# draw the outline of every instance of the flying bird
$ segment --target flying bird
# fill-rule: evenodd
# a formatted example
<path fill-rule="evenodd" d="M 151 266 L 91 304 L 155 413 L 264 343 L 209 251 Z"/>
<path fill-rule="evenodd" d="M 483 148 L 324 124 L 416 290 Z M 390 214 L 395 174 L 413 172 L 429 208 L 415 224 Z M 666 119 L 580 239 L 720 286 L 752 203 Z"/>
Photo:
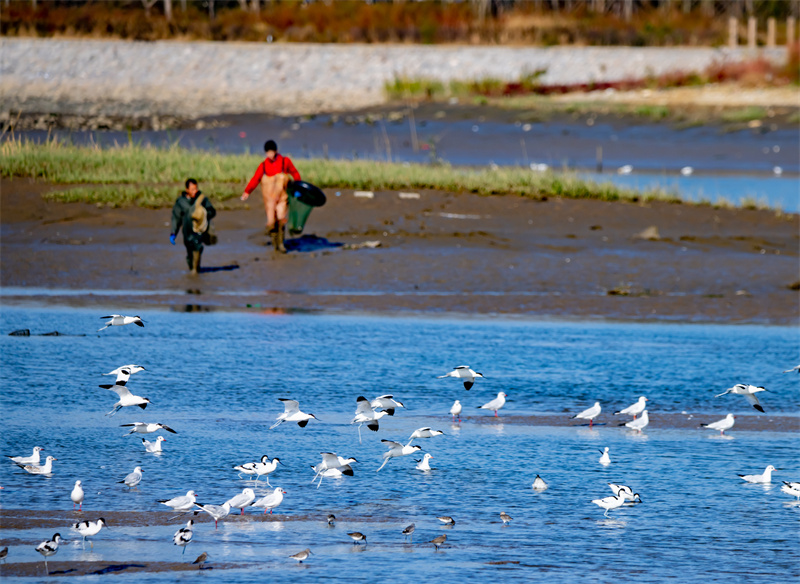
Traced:
<path fill-rule="evenodd" d="M 362 396 L 357 397 L 357 408 L 355 412 L 355 416 L 350 424 L 358 424 L 359 442 L 362 443 L 361 438 L 361 426 L 366 423 L 368 428 L 376 433 L 379 429 L 379 419 L 389 414 L 387 411 L 375 411 L 369 400 Z"/>
<path fill-rule="evenodd" d="M 437 430 L 433 430 L 429 427 L 424 427 L 416 430 L 410 435 L 410 440 L 417 438 L 430 438 L 444 434 L 444 432 Z"/>
<path fill-rule="evenodd" d="M 371 407 L 374 409 L 380 409 L 386 412 L 389 416 L 393 416 L 397 408 L 405 408 L 403 403 L 393 398 L 393 395 L 384 395 L 376 398 L 371 402 Z"/>
<path fill-rule="evenodd" d="M 463 380 L 464 387 L 467 391 L 473 386 L 476 378 L 485 378 L 481 373 L 474 371 L 468 366 L 458 366 L 452 371 L 444 375 L 436 377 L 440 379 L 450 377 L 451 377 Z"/>
<path fill-rule="evenodd" d="M 351 464 L 358 461 L 354 458 L 345 458 L 330 452 L 321 452 L 322 461 L 319 465 L 310 467 L 314 470 L 315 475 L 311 482 L 315 481 L 318 476 L 320 480 L 317 489 L 320 486 L 323 478 L 338 478 L 344 475 L 353 476 L 354 474 Z"/>
<path fill-rule="evenodd" d="M 139 365 L 133 364 L 127 364 L 119 367 L 110 372 L 102 375 L 114 375 L 118 376 L 123 372 L 121 371 L 127 370 L 128 375 L 132 375 L 141 371 L 147 370 L 144 367 Z"/>
<path fill-rule="evenodd" d="M 376 472 L 381 470 L 388 462 L 391 458 L 409 455 L 421 449 L 421 447 L 409 443 L 405 445 L 391 440 L 381 440 L 382 443 L 388 446 L 389 450 L 383 454 L 384 461 L 382 465 L 378 468 Z"/>
<path fill-rule="evenodd" d="M 284 404 L 285 410 L 283 413 L 278 416 L 277 421 L 269 429 L 273 429 L 285 421 L 290 422 L 297 422 L 298 426 L 304 428 L 310 419 L 316 419 L 314 415 L 305 413 L 299 410 L 299 401 L 288 399 L 278 399 Z"/>
<path fill-rule="evenodd" d="M 150 402 L 149 398 L 133 395 L 126 386 L 130 374 L 127 370 L 123 370 L 119 375 L 115 384 L 111 385 L 103 384 L 98 387 L 107 389 L 116 393 L 120 398 L 118 402 L 114 404 L 114 408 L 105 415 L 109 416 L 114 415 L 117 411 L 123 407 L 133 406 L 137 406 L 144 410 Z"/>
<path fill-rule="evenodd" d="M 177 434 L 177 432 L 164 424 L 156 423 L 148 423 L 134 422 L 136 423 L 123 424 L 119 427 L 130 427 L 131 429 L 124 437 L 134 433 L 147 434 L 162 430 L 175 434 Z"/>
<path fill-rule="evenodd" d="M 111 315 L 100 317 L 102 319 L 111 319 L 104 324 L 106 325 L 97 331 L 99 332 L 111 326 L 122 326 L 131 324 L 135 324 L 140 327 L 144 327 L 144 324 L 140 316 L 125 316 L 114 314 L 116 315 Z"/>
<path fill-rule="evenodd" d="M 716 397 L 720 397 L 730 393 L 741 395 L 743 395 L 752 406 L 758 411 L 764 413 L 764 410 L 755 394 L 764 391 L 769 391 L 762 387 L 755 386 L 748 384 L 737 384 L 722 393 L 714 396 Z"/>

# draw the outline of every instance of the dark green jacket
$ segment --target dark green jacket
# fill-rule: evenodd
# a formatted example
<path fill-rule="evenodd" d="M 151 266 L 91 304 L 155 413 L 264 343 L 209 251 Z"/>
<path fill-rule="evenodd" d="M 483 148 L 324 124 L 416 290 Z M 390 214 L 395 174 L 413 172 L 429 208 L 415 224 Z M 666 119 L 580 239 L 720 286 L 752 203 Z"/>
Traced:
<path fill-rule="evenodd" d="M 173 207 L 171 222 L 171 234 L 177 234 L 182 226 L 184 239 L 188 238 L 193 234 L 192 227 L 191 209 L 194 203 L 194 199 L 189 198 L 184 190 L 181 195 L 176 201 Z M 207 195 L 201 203 L 207 212 L 207 217 L 209 221 L 216 216 L 216 212 Z M 197 192 L 198 198 L 202 192 Z"/>

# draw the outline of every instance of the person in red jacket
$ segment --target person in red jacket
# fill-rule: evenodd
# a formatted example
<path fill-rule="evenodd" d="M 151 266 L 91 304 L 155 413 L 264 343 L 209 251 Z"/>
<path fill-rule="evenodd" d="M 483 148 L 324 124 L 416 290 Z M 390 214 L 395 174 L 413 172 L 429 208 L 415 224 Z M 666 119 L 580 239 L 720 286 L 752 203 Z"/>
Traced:
<path fill-rule="evenodd" d="M 300 175 L 290 159 L 278 153 L 277 143 L 273 140 L 268 140 L 264 146 L 266 156 L 247 185 L 241 197 L 241 201 L 245 201 L 260 182 L 266 215 L 266 228 L 272 237 L 273 248 L 276 252 L 287 253 L 284 244 L 288 205 L 288 195 L 286 190 L 290 180 L 301 181 Z"/>

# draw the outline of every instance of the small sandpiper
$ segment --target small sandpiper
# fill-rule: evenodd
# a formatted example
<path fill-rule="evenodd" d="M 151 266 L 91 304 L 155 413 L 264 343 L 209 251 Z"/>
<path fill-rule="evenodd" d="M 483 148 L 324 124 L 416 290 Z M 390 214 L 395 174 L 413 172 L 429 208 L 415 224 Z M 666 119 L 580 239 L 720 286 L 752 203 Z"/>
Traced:
<path fill-rule="evenodd" d="M 430 543 L 434 544 L 436 552 L 437 551 L 438 551 L 440 546 L 444 544 L 447 538 L 446 534 L 441 534 L 443 535 L 438 536 L 432 540 L 431 541 Z"/>
<path fill-rule="evenodd" d="M 452 517 L 448 516 L 440 516 L 436 518 L 444 524 L 450 526 L 454 526 L 456 522 L 455 521 Z"/>
<path fill-rule="evenodd" d="M 351 532 L 346 535 L 350 536 L 353 540 L 354 545 L 363 542 L 366 546 L 367 540 L 367 536 L 359 532 Z"/>
<path fill-rule="evenodd" d="M 204 552 L 198 556 L 194 561 L 193 564 L 199 564 L 199 569 L 202 570 L 204 569 L 204 564 L 208 558 L 209 557 L 207 553 L 208 552 Z"/>
<path fill-rule="evenodd" d="M 328 514 L 327 517 L 327 524 L 332 527 L 336 525 L 335 524 L 336 518 L 334 514 Z"/>
<path fill-rule="evenodd" d="M 500 515 L 501 520 L 502 520 L 504 525 L 507 525 L 512 519 L 512 517 L 505 512 L 501 512 Z"/>
<path fill-rule="evenodd" d="M 407 537 L 408 537 L 410 542 L 413 538 L 413 534 L 415 530 L 415 524 L 413 523 L 403 529 L 402 534 Z"/>
<path fill-rule="evenodd" d="M 310 549 L 306 548 L 306 549 L 290 556 L 289 557 L 298 561 L 298 563 L 301 563 L 308 558 L 309 555 L 311 555 Z"/>

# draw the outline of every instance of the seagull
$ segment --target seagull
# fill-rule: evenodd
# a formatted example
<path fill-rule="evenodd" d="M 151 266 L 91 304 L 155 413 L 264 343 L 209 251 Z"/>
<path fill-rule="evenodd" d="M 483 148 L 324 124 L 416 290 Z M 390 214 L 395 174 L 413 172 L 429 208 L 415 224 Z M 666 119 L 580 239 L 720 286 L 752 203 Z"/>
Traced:
<path fill-rule="evenodd" d="M 278 507 L 281 503 L 284 497 L 283 496 L 287 492 L 280 487 L 276 487 L 273 492 L 270 493 L 251 504 L 254 507 L 264 508 L 265 515 L 268 509 L 271 515 L 273 510 L 273 509 Z"/>
<path fill-rule="evenodd" d="M 376 398 L 370 404 L 373 409 L 380 409 L 385 411 L 389 416 L 393 416 L 396 408 L 405 408 L 403 403 L 393 398 L 393 395 L 384 395 Z"/>
<path fill-rule="evenodd" d="M 784 484 L 781 487 L 781 491 L 792 496 L 797 497 L 798 500 L 800 500 L 800 482 L 791 482 L 783 481 Z"/>
<path fill-rule="evenodd" d="M 437 430 L 433 430 L 429 427 L 424 427 L 418 429 L 414 431 L 410 437 L 410 441 L 416 438 L 431 438 L 439 435 L 443 435 L 444 432 Z"/>
<path fill-rule="evenodd" d="M 548 484 L 537 474 L 537 475 L 532 485 L 532 489 L 542 491 L 547 489 L 548 488 Z"/>
<path fill-rule="evenodd" d="M 47 558 L 57 553 L 59 544 L 62 540 L 60 534 L 56 533 L 51 540 L 42 542 L 34 549 L 44 556 L 46 571 L 49 576 L 49 570 L 47 564 Z"/>
<path fill-rule="evenodd" d="M 19 456 L 7 456 L 11 461 L 21 466 L 32 464 L 33 465 L 38 465 L 40 462 L 40 452 L 45 449 L 37 446 L 33 448 L 32 455 L 27 457 Z"/>
<path fill-rule="evenodd" d="M 183 549 L 182 555 L 185 554 L 186 547 L 191 541 L 193 537 L 193 520 L 189 520 L 185 526 L 174 533 L 173 538 L 174 545 L 182 547 Z"/>
<path fill-rule="evenodd" d="M 195 503 L 195 506 L 210 515 L 215 520 L 215 529 L 217 529 L 217 524 L 219 520 L 229 516 L 231 509 L 231 505 L 227 502 L 222 505 L 204 505 Z"/>
<path fill-rule="evenodd" d="M 311 550 L 307 548 L 306 549 L 290 556 L 289 557 L 296 560 L 300 563 L 301 563 L 308 558 L 308 556 L 312 554 Z"/>
<path fill-rule="evenodd" d="M 436 537 L 432 540 L 431 539 L 430 543 L 434 544 L 436 552 L 437 551 L 438 551 L 440 546 L 444 544 L 447 538 L 447 534 L 443 534 Z"/>
<path fill-rule="evenodd" d="M 132 488 L 136 486 L 141 482 L 142 476 L 142 468 L 138 466 L 121 481 L 118 481 L 118 483 L 124 483 L 127 487 Z"/>
<path fill-rule="evenodd" d="M 366 546 L 367 540 L 367 536 L 359 532 L 351 532 L 346 535 L 350 536 L 353 540 L 354 545 L 363 542 Z"/>
<path fill-rule="evenodd" d="M 161 443 L 166 440 L 164 437 L 159 435 L 155 442 L 151 442 L 143 438 L 142 439 L 142 443 L 145 448 L 146 452 L 151 453 L 158 453 L 162 452 L 162 447 Z"/>
<path fill-rule="evenodd" d="M 454 518 L 453 518 L 449 516 L 440 516 L 436 518 L 444 524 L 450 526 L 454 526 L 456 522 L 455 522 Z"/>
<path fill-rule="evenodd" d="M 315 475 L 311 482 L 315 481 L 319 476 L 320 480 L 317 489 L 321 485 L 322 479 L 326 477 L 331 478 L 338 478 L 344 475 L 353 476 L 353 470 L 350 465 L 354 462 L 359 462 L 354 458 L 344 458 L 333 453 L 327 452 L 321 452 L 322 462 L 316 466 L 311 467 L 315 471 Z"/>
<path fill-rule="evenodd" d="M 685 166 L 680 169 L 680 171 L 681 175 L 685 176 L 689 176 L 693 174 L 694 170 L 693 167 L 689 166 Z"/>
<path fill-rule="evenodd" d="M 100 518 L 95 521 L 84 521 L 74 524 L 72 527 L 78 531 L 83 537 L 83 545 L 85 546 L 86 537 L 91 537 L 99 533 L 103 526 L 108 527 L 103 518 Z M 93 549 L 93 543 L 90 539 L 90 545 Z"/>
<path fill-rule="evenodd" d="M 335 524 L 336 518 L 334 514 L 328 514 L 326 520 L 327 520 L 327 524 L 332 527 L 336 525 Z"/>
<path fill-rule="evenodd" d="M 454 404 L 452 406 L 449 411 L 452 416 L 452 420 L 454 423 L 457 416 L 460 424 L 461 420 L 460 414 L 462 410 L 462 406 L 459 400 L 455 400 Z"/>
<path fill-rule="evenodd" d="M 473 386 L 476 378 L 485 378 L 481 373 L 474 371 L 468 366 L 458 366 L 452 371 L 442 376 L 438 376 L 439 379 L 444 378 L 451 377 L 464 380 L 463 381 L 465 389 L 468 390 Z"/>
<path fill-rule="evenodd" d="M 611 462 L 609 454 L 609 447 L 605 447 L 599 460 L 599 463 L 603 465 L 609 465 Z"/>
<path fill-rule="evenodd" d="M 771 473 L 776 470 L 774 466 L 770 465 L 766 467 L 766 468 L 763 474 L 757 475 L 738 475 L 744 480 L 750 483 L 762 484 L 771 483 Z"/>
<path fill-rule="evenodd" d="M 402 530 L 402 535 L 409 538 L 409 542 L 413 541 L 413 534 L 415 530 L 415 524 L 413 523 L 406 527 Z"/>
<path fill-rule="evenodd" d="M 429 459 L 433 458 L 432 454 L 426 453 L 421 460 L 416 460 L 417 463 L 416 468 L 417 470 L 426 471 L 430 471 L 431 469 L 429 462 Z"/>
<path fill-rule="evenodd" d="M 642 413 L 640 418 L 632 420 L 624 424 L 628 428 L 635 430 L 639 433 L 649 424 L 649 418 L 648 411 L 645 409 Z"/>
<path fill-rule="evenodd" d="M 387 440 L 381 440 L 381 442 L 389 447 L 389 450 L 383 454 L 384 461 L 382 465 L 378 468 L 376 472 L 381 470 L 391 458 L 409 455 L 421 449 L 420 446 L 408 444 L 404 445 L 398 442 Z"/>
<path fill-rule="evenodd" d="M 631 165 L 623 165 L 617 169 L 617 173 L 621 175 L 625 175 L 630 174 L 633 172 L 633 166 Z"/>
<path fill-rule="evenodd" d="M 619 485 L 608 483 L 608 484 L 615 496 L 619 496 L 621 494 L 626 498 L 624 499 L 634 502 L 638 499 L 641 503 L 641 499 L 638 493 L 634 493 L 632 489 L 625 485 Z"/>
<path fill-rule="evenodd" d="M 236 495 L 226 502 L 233 508 L 240 508 L 240 514 L 243 515 L 243 509 L 251 505 L 255 499 L 255 494 L 252 488 L 245 488 L 240 494 Z"/>
<path fill-rule="evenodd" d="M 496 398 L 487 403 L 483 405 L 478 407 L 478 409 L 494 410 L 495 413 L 495 417 L 498 417 L 498 410 L 502 408 L 506 401 L 506 394 L 503 392 L 499 392 Z"/>
<path fill-rule="evenodd" d="M 787 370 L 784 370 L 783 373 L 789 373 L 794 371 L 798 371 L 796 372 L 800 373 L 800 365 L 798 365 L 796 366 L 791 368 Z"/>
<path fill-rule="evenodd" d="M 701 424 L 702 427 L 708 428 L 714 430 L 719 430 L 722 436 L 726 430 L 728 430 L 734 426 L 735 415 L 729 413 L 726 417 L 719 421 L 708 424 Z"/>
<path fill-rule="evenodd" d="M 361 426 L 366 423 L 368 428 L 376 433 L 379 428 L 378 420 L 389 413 L 385 411 L 374 411 L 370 402 L 363 396 L 357 397 L 357 408 L 351 424 L 358 424 L 359 441 L 361 444 Z"/>
<path fill-rule="evenodd" d="M 120 408 L 128 406 L 137 406 L 144 409 L 152 402 L 147 398 L 133 395 L 126 386 L 130 374 L 125 369 L 118 377 L 115 385 L 99 385 L 100 388 L 107 389 L 117 393 L 120 399 L 114 406 L 113 410 L 105 414 L 109 416 L 114 415 Z"/>
<path fill-rule="evenodd" d="M 507 525 L 512 519 L 512 517 L 505 512 L 500 512 L 500 517 L 504 525 Z"/>
<path fill-rule="evenodd" d="M 116 314 L 100 317 L 102 319 L 111 319 L 104 324 L 106 325 L 97 331 L 99 332 L 111 326 L 121 326 L 131 324 L 135 324 L 140 327 L 144 327 L 144 324 L 140 316 L 125 316 Z"/>
<path fill-rule="evenodd" d="M 131 375 L 146 370 L 145 367 L 138 365 L 134 364 L 130 364 L 121 366 L 110 372 L 103 375 L 114 375 L 118 376 L 123 372 L 121 371 L 127 370 L 128 374 Z"/>
<path fill-rule="evenodd" d="M 177 432 L 171 428 L 163 424 L 157 423 L 148 423 L 134 422 L 136 423 L 123 424 L 119 427 L 131 427 L 131 430 L 126 434 L 124 436 L 130 435 L 134 433 L 147 434 L 162 430 L 175 434 L 177 434 Z"/>
<path fill-rule="evenodd" d="M 186 512 L 192 510 L 196 502 L 196 494 L 193 490 L 189 490 L 185 496 L 180 496 L 167 500 L 158 500 L 158 502 L 170 507 L 174 510 L 180 512 Z"/>
<path fill-rule="evenodd" d="M 764 409 L 759 403 L 758 398 L 753 394 L 763 391 L 768 391 L 763 387 L 759 387 L 747 384 L 736 384 L 736 385 L 728 389 L 724 392 L 714 396 L 716 397 L 720 397 L 730 393 L 743 395 L 754 408 L 760 412 L 764 413 Z"/>
<path fill-rule="evenodd" d="M 203 568 L 204 563 L 205 563 L 209 556 L 207 552 L 203 552 L 203 553 L 199 555 L 193 563 L 194 564 L 199 564 L 199 569 L 202 570 Z"/>
<path fill-rule="evenodd" d="M 82 510 L 82 503 L 84 499 L 84 491 L 80 484 L 82 484 L 80 480 L 77 480 L 70 494 L 70 497 L 73 503 L 73 510 L 75 505 L 79 505 L 79 510 L 83 511 Z"/>
<path fill-rule="evenodd" d="M 47 475 L 52 474 L 52 462 L 58 460 L 52 456 L 48 456 L 45 461 L 45 464 L 41 466 L 33 465 L 28 465 L 22 466 L 23 470 L 24 470 L 30 474 Z"/>
<path fill-rule="evenodd" d="M 610 497 L 604 497 L 606 498 L 592 500 L 591 502 L 605 509 L 604 516 L 608 518 L 608 511 L 619 508 L 624 504 L 626 498 L 624 493 L 620 493 L 616 496 Z"/>
<path fill-rule="evenodd" d="M 645 402 L 649 400 L 645 396 L 640 396 L 637 402 L 626 408 L 614 413 L 615 416 L 620 414 L 627 415 L 632 415 L 634 420 L 636 419 L 637 415 L 641 414 L 644 410 L 646 406 Z"/>
<path fill-rule="evenodd" d="M 574 416 L 572 419 L 588 419 L 590 422 L 590 429 L 593 424 L 593 419 L 598 416 L 601 412 L 601 406 L 598 400 L 593 406 L 589 408 Z"/>
<path fill-rule="evenodd" d="M 310 419 L 316 419 L 314 415 L 301 412 L 299 408 L 299 402 L 295 400 L 285 399 L 280 399 L 278 400 L 284 403 L 285 411 L 277 417 L 277 421 L 269 429 L 273 429 L 285 421 L 292 422 L 296 422 L 301 428 L 305 427 Z"/>
<path fill-rule="evenodd" d="M 276 470 L 278 464 L 282 464 L 279 458 L 276 457 L 269 460 L 267 456 L 263 456 L 260 463 L 256 463 L 254 468 L 256 473 L 256 483 L 261 476 L 266 476 L 267 484 L 268 486 L 272 487 L 269 481 L 268 475 Z"/>

